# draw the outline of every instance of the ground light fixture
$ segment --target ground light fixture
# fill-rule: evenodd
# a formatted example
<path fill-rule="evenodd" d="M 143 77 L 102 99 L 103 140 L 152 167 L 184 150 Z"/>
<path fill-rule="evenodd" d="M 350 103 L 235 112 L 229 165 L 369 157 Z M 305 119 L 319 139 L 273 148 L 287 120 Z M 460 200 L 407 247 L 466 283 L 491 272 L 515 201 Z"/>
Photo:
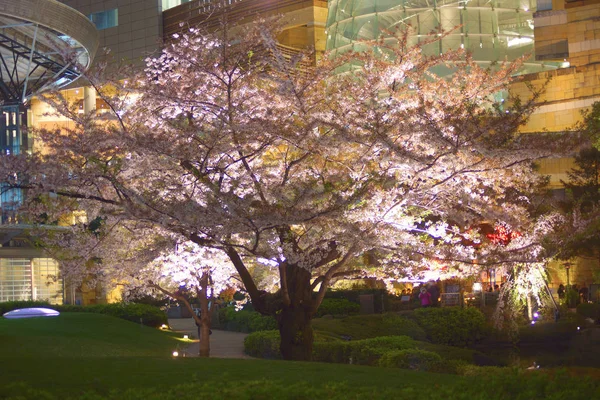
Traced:
<path fill-rule="evenodd" d="M 187 339 L 185 340 L 189 339 L 189 336 L 188 335 L 184 335 L 183 338 L 183 339 Z"/>
<path fill-rule="evenodd" d="M 33 307 L 31 308 L 27 308 L 17 309 L 4 313 L 3 317 L 9 319 L 35 318 L 36 317 L 55 317 L 60 314 L 57 310 L 47 308 L 39 307 Z"/>
<path fill-rule="evenodd" d="M 179 356 L 179 352 L 175 350 L 175 351 L 172 352 L 172 356 L 174 357 L 178 357 Z"/>

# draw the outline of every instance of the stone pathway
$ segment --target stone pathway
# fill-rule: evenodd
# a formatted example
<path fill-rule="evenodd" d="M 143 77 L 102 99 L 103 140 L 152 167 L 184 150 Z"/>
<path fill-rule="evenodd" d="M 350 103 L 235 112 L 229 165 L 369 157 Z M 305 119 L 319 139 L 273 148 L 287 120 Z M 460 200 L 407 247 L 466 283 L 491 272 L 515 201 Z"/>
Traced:
<path fill-rule="evenodd" d="M 249 359 L 250 357 L 244 353 L 244 340 L 247 335 L 246 333 L 232 332 L 213 329 L 210 338 L 210 357 L 221 358 L 238 358 Z M 169 325 L 172 330 L 183 334 L 188 334 L 190 338 L 195 341 L 186 348 L 186 357 L 198 357 L 199 345 L 197 328 L 192 318 L 183 318 L 181 319 L 169 319 Z"/>

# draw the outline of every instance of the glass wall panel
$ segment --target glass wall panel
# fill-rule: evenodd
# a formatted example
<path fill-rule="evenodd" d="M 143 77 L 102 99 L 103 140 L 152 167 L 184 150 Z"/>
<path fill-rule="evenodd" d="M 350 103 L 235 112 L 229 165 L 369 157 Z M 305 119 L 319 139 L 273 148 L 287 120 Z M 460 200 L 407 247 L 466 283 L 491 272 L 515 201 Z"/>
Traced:
<path fill-rule="evenodd" d="M 31 284 L 31 263 L 29 259 L 0 259 L 0 301 L 31 300 L 32 289 Z"/>
<path fill-rule="evenodd" d="M 32 299 L 37 300 L 47 300 L 53 304 L 63 304 L 63 296 L 62 281 L 59 277 L 59 268 L 58 264 L 55 260 L 48 258 L 35 258 L 32 263 L 33 269 L 33 288 Z"/>
<path fill-rule="evenodd" d="M 440 30 L 452 32 L 435 46 L 428 46 L 426 51 L 431 55 L 453 49 L 464 48 L 471 52 L 477 62 L 485 66 L 495 61 L 513 60 L 528 54 L 532 54 L 520 72 L 527 73 L 546 68 L 554 69 L 558 65 L 536 62 L 534 55 L 533 16 L 534 0 L 358 0 L 330 0 L 328 4 L 329 10 L 327 25 L 327 47 L 334 55 L 352 49 L 356 40 L 378 39 L 382 36 L 389 36 L 389 32 L 399 28 L 413 28 L 413 44 L 421 40 L 432 32 Z"/>
<path fill-rule="evenodd" d="M 63 292 L 62 281 L 59 277 L 59 268 L 58 264 L 55 260 L 47 258 L 22 259 L 14 258 L 0 258 L 0 301 L 33 300 L 46 300 L 53 304 L 63 304 Z"/>
<path fill-rule="evenodd" d="M 95 24 L 97 29 L 100 30 L 106 29 L 118 26 L 118 9 L 114 9 L 108 10 L 90 14 L 89 19 Z"/>

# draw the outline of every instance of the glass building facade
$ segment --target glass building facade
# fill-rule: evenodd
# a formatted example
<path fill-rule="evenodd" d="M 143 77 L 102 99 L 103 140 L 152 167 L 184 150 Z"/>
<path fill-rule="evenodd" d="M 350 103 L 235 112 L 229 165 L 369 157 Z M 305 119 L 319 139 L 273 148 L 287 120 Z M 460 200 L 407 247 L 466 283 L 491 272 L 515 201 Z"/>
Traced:
<path fill-rule="evenodd" d="M 58 264 L 55 260 L 48 258 L 0 258 L 0 302 L 9 301 L 34 300 L 46 300 L 53 304 L 63 304 L 63 286 L 62 281 L 59 277 L 59 268 Z"/>
<path fill-rule="evenodd" d="M 475 61 L 484 66 L 496 61 L 513 60 L 524 55 L 531 54 L 519 73 L 537 72 L 545 68 L 556 69 L 555 64 L 545 64 L 535 61 L 534 53 L 534 37 L 533 14 L 536 0 L 365 0 L 329 0 L 329 11 L 327 23 L 327 48 L 334 54 L 350 50 L 360 50 L 360 40 L 379 39 L 383 35 L 391 40 L 389 32 L 409 27 L 414 30 L 410 38 L 414 44 L 428 38 L 432 32 L 453 30 L 449 35 L 434 43 L 424 46 L 425 53 L 429 55 L 440 54 L 452 49 L 464 48 L 471 52 Z"/>

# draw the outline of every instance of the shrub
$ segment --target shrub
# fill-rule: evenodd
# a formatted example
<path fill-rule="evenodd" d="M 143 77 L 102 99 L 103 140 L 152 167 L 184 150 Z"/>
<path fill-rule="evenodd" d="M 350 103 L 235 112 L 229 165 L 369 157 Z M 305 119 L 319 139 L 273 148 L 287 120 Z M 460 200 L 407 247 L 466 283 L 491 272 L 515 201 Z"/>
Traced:
<path fill-rule="evenodd" d="M 415 342 L 407 336 L 393 336 L 391 337 L 384 337 L 355 341 L 346 341 L 336 340 L 324 342 L 316 340 L 313 344 L 313 361 L 336 363 L 367 365 L 377 365 L 382 355 L 391 350 L 397 350 L 411 348 L 415 348 Z M 279 350 L 280 340 L 279 331 L 261 331 L 252 333 L 247 336 L 244 343 L 245 353 L 251 356 L 260 358 L 277 359 L 282 358 Z"/>
<path fill-rule="evenodd" d="M 335 315 L 333 316 L 358 314 L 360 310 L 360 305 L 354 302 L 341 298 L 340 299 L 334 298 L 324 298 L 315 316 L 317 317 L 321 317 L 324 315 Z"/>
<path fill-rule="evenodd" d="M 278 330 L 270 330 L 268 331 L 260 331 L 249 334 L 244 341 L 244 345 L 245 353 L 253 357 L 269 359 L 281 359 L 280 346 L 280 335 Z"/>
<path fill-rule="evenodd" d="M 365 295 L 373 295 L 374 311 L 377 313 L 382 313 L 389 309 L 389 295 L 385 289 L 369 289 L 365 288 L 363 289 L 341 290 L 328 290 L 325 295 L 325 299 L 345 299 L 355 303 L 360 304 L 360 296 Z"/>
<path fill-rule="evenodd" d="M 600 319 L 600 304 L 596 303 L 582 303 L 577 306 L 576 313 L 580 315 L 585 318 L 591 318 L 595 320 Z"/>
<path fill-rule="evenodd" d="M 553 344 L 557 342 L 562 342 L 570 340 L 578 333 L 577 326 L 577 322 L 565 321 L 561 319 L 556 323 L 552 322 L 548 323 L 539 323 L 535 325 L 527 325 L 519 328 L 519 339 L 521 343 L 534 343 L 538 344 L 543 343 Z"/>
<path fill-rule="evenodd" d="M 386 336 L 409 336 L 415 340 L 422 341 L 427 340 L 427 335 L 424 330 L 413 320 L 391 313 L 383 315 L 380 327 Z"/>
<path fill-rule="evenodd" d="M 224 330 L 249 333 L 253 332 L 271 330 L 277 329 L 277 322 L 272 316 L 264 316 L 257 312 L 244 310 L 236 311 L 234 307 L 226 307 L 219 310 L 219 322 Z"/>
<path fill-rule="evenodd" d="M 391 350 L 405 349 L 414 347 L 415 343 L 412 339 L 406 336 L 389 336 L 355 341 L 343 341 L 315 342 L 313 345 L 313 361 L 365 365 L 378 365 L 378 362 L 382 355 Z"/>
<path fill-rule="evenodd" d="M 416 343 L 410 338 L 406 336 L 386 336 L 356 341 L 348 342 L 349 348 L 349 356 L 348 363 L 363 365 L 378 365 L 379 359 L 386 353 L 392 350 L 398 350 L 414 348 Z"/>
<path fill-rule="evenodd" d="M 108 304 L 83 306 L 69 305 L 51 305 L 47 302 L 31 301 L 13 301 L 9 302 L 0 303 L 0 309 L 2 313 L 19 308 L 34 307 L 44 307 L 54 309 L 60 312 L 86 312 L 104 314 L 109 315 L 137 323 L 142 323 L 147 326 L 154 327 L 158 327 L 168 322 L 166 314 L 157 307 L 145 304 L 131 303 L 116 303 Z"/>
<path fill-rule="evenodd" d="M 424 329 L 429 339 L 435 343 L 456 346 L 466 346 L 482 339 L 487 331 L 485 317 L 478 309 L 472 308 L 447 307 L 448 308 L 423 308 L 415 310 L 412 315 L 420 326 Z"/>
<path fill-rule="evenodd" d="M 405 349 L 403 350 L 395 350 L 384 353 L 379 360 L 379 366 L 386 367 L 409 369 L 422 371 L 426 371 L 430 370 L 432 366 L 443 361 L 439 354 L 433 352 L 417 349 Z"/>

